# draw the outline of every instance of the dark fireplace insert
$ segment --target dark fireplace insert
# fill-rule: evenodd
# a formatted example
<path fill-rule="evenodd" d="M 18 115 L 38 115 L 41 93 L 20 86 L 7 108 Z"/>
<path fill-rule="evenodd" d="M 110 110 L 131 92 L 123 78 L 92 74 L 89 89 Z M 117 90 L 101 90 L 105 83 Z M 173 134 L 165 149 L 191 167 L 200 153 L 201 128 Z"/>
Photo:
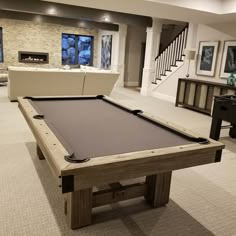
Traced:
<path fill-rule="evenodd" d="M 42 63 L 46 64 L 49 63 L 49 55 L 48 53 L 38 52 L 30 52 L 20 51 L 18 52 L 19 62 L 26 63 Z"/>

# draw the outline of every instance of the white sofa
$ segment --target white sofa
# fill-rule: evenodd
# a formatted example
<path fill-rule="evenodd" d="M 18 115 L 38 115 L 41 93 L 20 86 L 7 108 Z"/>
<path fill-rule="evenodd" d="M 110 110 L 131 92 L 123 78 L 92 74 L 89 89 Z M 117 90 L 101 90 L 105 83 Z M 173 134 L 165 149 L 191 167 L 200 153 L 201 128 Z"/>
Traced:
<path fill-rule="evenodd" d="M 9 81 L 8 80 L 8 74 L 6 73 L 1 73 L 0 76 L 0 83 L 5 82 Z"/>
<path fill-rule="evenodd" d="M 111 72 L 99 71 L 86 72 L 86 70 L 76 69 L 71 70 L 55 69 L 28 68 L 26 67 L 9 67 L 8 70 L 9 79 L 8 86 L 8 96 L 11 102 L 17 100 L 17 97 L 24 96 L 58 96 L 63 95 L 67 96 L 72 95 L 98 95 L 96 94 L 110 95 L 111 92 L 120 74 Z"/>
<path fill-rule="evenodd" d="M 99 94 L 106 95 L 110 95 L 111 92 L 119 76 L 119 73 L 115 73 L 102 71 L 87 71 L 85 75 L 85 78 L 83 91 L 83 95 L 90 95 Z"/>

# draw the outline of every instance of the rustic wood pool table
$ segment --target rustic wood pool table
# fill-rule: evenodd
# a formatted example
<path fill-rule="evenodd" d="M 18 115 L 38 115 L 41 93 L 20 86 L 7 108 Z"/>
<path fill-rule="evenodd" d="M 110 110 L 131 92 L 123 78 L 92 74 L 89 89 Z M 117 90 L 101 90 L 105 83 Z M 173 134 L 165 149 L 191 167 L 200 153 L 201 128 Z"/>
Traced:
<path fill-rule="evenodd" d="M 159 207 L 168 204 L 172 171 L 179 169 L 210 163 L 219 162 L 224 145 L 216 141 L 200 137 L 192 132 L 146 113 L 140 110 L 127 107 L 106 96 L 97 96 L 61 97 L 18 97 L 19 107 L 34 135 L 37 142 L 37 150 L 40 159 L 46 159 L 52 171 L 58 179 L 59 184 L 65 197 L 65 213 L 69 226 L 73 229 L 92 224 L 92 208 L 136 197 L 144 196 L 147 202 L 154 207 Z M 147 180 L 143 183 L 137 183 L 124 186 L 118 182 L 144 176 Z M 96 191 L 94 187 L 103 185 L 108 184 L 108 189 Z"/>

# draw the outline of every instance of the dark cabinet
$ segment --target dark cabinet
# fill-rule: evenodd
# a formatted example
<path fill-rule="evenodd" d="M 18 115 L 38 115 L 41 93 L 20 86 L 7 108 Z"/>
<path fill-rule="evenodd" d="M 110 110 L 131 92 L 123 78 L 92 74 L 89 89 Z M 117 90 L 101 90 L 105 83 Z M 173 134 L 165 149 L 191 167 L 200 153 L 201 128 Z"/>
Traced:
<path fill-rule="evenodd" d="M 236 87 L 232 87 L 222 83 L 213 82 L 209 81 L 205 81 L 196 79 L 190 79 L 180 78 L 178 82 L 176 101 L 176 106 L 182 105 L 182 106 L 207 114 L 211 114 L 212 107 L 214 96 L 225 95 L 235 95 L 236 93 Z"/>

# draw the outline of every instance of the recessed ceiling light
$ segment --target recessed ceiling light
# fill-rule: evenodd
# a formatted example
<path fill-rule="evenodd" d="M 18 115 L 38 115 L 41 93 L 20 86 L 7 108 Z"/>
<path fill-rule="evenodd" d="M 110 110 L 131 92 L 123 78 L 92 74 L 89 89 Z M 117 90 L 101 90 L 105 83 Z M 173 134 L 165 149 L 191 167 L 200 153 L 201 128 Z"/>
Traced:
<path fill-rule="evenodd" d="M 86 27 L 86 23 L 82 21 L 81 21 L 78 23 L 79 27 L 84 28 Z"/>
<path fill-rule="evenodd" d="M 110 16 L 109 15 L 105 15 L 102 19 L 102 21 L 106 22 L 110 22 L 111 20 L 110 21 Z"/>
<path fill-rule="evenodd" d="M 52 7 L 48 9 L 47 12 L 47 13 L 51 15 L 55 15 L 56 13 L 57 12 L 55 7 Z"/>

